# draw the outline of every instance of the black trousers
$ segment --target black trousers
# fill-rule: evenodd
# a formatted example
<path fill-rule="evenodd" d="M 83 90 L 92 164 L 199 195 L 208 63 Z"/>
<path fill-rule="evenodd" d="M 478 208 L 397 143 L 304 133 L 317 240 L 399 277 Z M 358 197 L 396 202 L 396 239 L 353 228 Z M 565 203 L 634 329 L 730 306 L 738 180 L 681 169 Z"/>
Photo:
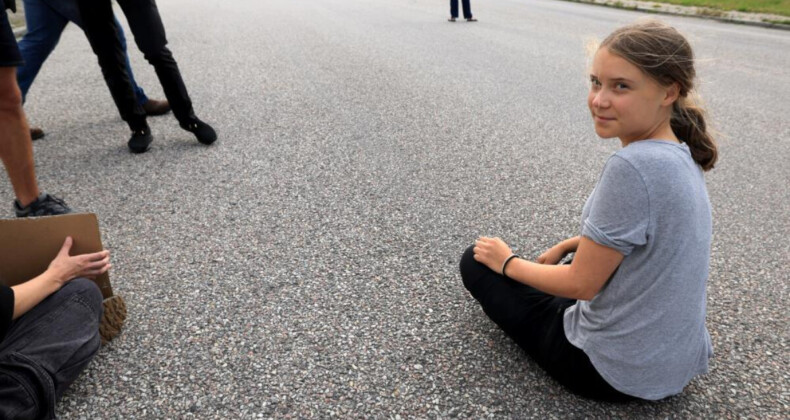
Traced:
<path fill-rule="evenodd" d="M 462 0 L 463 14 L 465 19 L 468 19 L 472 18 L 471 6 L 470 5 L 470 0 Z M 451 17 L 457 18 L 459 16 L 458 9 L 458 0 L 450 0 Z"/>
<path fill-rule="evenodd" d="M 77 0 L 84 26 L 84 30 L 92 48 L 97 57 L 109 89 L 122 117 L 129 125 L 132 130 L 147 128 L 145 112 L 137 102 L 132 83 L 126 69 L 124 51 L 118 37 L 110 0 Z M 176 62 L 168 48 L 164 27 L 154 0 L 117 0 L 126 17 L 136 44 L 148 62 L 153 66 L 174 114 L 182 127 L 196 121 L 191 101 Z"/>
<path fill-rule="evenodd" d="M 501 328 L 551 376 L 571 391 L 579 395 L 597 400 L 621 402 L 635 399 L 616 390 L 604 380 L 596 370 L 585 353 L 570 343 L 565 336 L 563 324 L 564 310 L 576 303 L 574 299 L 555 297 L 496 273 L 473 259 L 473 247 L 469 247 L 463 255 L 460 264 L 460 269 L 464 285 L 481 305 L 485 314 Z"/>

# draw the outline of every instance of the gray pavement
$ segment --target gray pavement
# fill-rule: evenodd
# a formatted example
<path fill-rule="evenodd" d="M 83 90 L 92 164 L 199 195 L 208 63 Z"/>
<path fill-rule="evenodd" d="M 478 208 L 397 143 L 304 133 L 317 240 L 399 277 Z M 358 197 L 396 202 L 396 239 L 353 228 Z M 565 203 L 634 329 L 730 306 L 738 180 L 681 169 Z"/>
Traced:
<path fill-rule="evenodd" d="M 126 149 L 127 128 L 119 119 L 84 35 L 70 26 L 28 96 L 28 118 L 49 133 L 34 145 L 40 185 L 75 207 L 99 214 L 105 244 L 114 257 L 113 288 L 126 299 L 131 317 L 122 335 L 102 351 L 58 405 L 62 418 L 438 417 L 573 418 L 787 418 L 790 408 L 788 340 L 790 125 L 790 32 L 663 16 L 688 35 L 697 51 L 703 92 L 720 135 L 721 161 L 707 177 L 713 209 L 715 233 L 709 284 L 708 324 L 716 351 L 709 374 L 693 381 L 681 395 L 657 403 L 601 404 L 572 396 L 550 379 L 487 319 L 461 285 L 457 265 L 461 252 L 478 234 L 499 235 L 532 258 L 560 239 L 577 234 L 581 207 L 608 155 L 617 150 L 619 141 L 597 139 L 586 111 L 585 39 L 599 37 L 644 14 L 566 2 L 501 0 L 472 3 L 478 23 L 447 23 L 447 1 L 288 0 L 159 0 L 171 44 L 200 116 L 217 126 L 221 139 L 212 147 L 201 146 L 169 116 L 150 119 L 157 140 L 148 154 L 132 155 Z M 135 49 L 132 56 L 136 76 L 152 97 L 162 97 L 154 73 Z M 8 204 L 0 214 L 11 218 L 11 190 L 6 177 L 0 177 L 0 195 Z"/>

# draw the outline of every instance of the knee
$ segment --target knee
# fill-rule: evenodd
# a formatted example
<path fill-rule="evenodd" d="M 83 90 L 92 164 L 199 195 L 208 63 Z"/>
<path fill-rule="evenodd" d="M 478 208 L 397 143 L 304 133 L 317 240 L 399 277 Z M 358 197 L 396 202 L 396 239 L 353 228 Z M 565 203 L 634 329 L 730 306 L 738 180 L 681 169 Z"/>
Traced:
<path fill-rule="evenodd" d="M 462 255 L 460 262 L 460 271 L 463 282 L 466 288 L 470 289 L 477 277 L 479 277 L 478 273 L 480 269 L 480 263 L 474 259 L 474 245 L 468 247 Z"/>
<path fill-rule="evenodd" d="M 22 95 L 17 83 L 16 76 L 16 67 L 6 67 L 4 68 L 0 68 L 0 111 L 7 112 L 11 111 L 16 112 L 21 112 L 22 102 Z"/>
<path fill-rule="evenodd" d="M 66 297 L 78 295 L 92 310 L 97 319 L 101 316 L 103 299 L 102 294 L 98 286 L 91 280 L 84 278 L 76 278 L 64 285 L 60 292 L 65 294 Z"/>

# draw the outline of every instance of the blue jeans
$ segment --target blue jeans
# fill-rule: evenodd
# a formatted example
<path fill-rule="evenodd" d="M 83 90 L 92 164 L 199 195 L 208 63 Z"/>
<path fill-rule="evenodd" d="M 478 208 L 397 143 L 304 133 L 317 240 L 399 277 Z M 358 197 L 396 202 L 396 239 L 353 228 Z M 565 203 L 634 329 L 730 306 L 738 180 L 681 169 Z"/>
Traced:
<path fill-rule="evenodd" d="M 102 313 L 102 294 L 94 282 L 82 277 L 71 281 L 12 323 L 6 337 L 0 344 L 0 419 L 33 418 L 55 419 L 55 403 L 98 351 L 100 346 L 99 325 Z"/>
<path fill-rule="evenodd" d="M 24 4 L 27 28 L 27 33 L 19 43 L 19 48 L 25 63 L 17 68 L 17 79 L 24 99 L 44 62 L 57 44 L 64 29 L 68 22 L 72 22 L 81 28 L 83 27 L 79 11 L 75 0 L 24 0 Z M 148 100 L 142 88 L 138 86 L 134 78 L 126 49 L 126 41 L 122 27 L 116 18 L 117 33 L 122 45 L 126 68 L 132 83 L 137 100 L 140 106 Z"/>

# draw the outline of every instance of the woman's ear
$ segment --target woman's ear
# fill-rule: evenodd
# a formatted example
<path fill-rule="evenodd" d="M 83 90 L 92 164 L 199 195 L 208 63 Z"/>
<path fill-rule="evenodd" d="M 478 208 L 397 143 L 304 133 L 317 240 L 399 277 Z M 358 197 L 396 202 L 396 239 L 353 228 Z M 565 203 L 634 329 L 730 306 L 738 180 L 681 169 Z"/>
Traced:
<path fill-rule="evenodd" d="M 671 85 L 665 88 L 665 97 L 662 103 L 664 106 L 668 106 L 672 105 L 675 101 L 679 99 L 680 93 L 680 87 L 677 82 L 673 82 Z"/>

